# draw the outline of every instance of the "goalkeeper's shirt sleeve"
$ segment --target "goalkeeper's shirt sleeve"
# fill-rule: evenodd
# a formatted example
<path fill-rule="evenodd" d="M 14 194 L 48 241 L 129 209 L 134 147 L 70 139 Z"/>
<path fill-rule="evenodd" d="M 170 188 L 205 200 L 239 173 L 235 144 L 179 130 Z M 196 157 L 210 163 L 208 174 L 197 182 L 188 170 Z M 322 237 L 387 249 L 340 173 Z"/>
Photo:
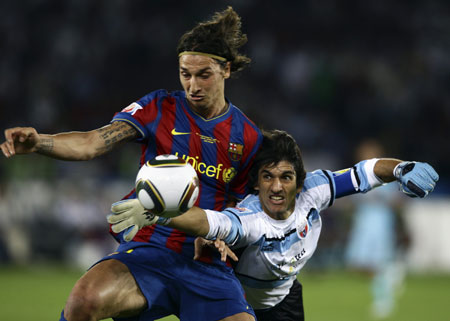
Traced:
<path fill-rule="evenodd" d="M 230 210 L 225 210 L 221 212 L 210 210 L 205 210 L 210 228 L 208 233 L 205 238 L 210 240 L 221 239 L 226 243 L 230 245 L 234 245 L 241 239 L 243 235 L 243 231 L 242 224 L 238 216 Z"/>
<path fill-rule="evenodd" d="M 358 163 L 351 168 L 339 171 L 332 172 L 332 177 L 335 187 L 335 198 L 339 198 L 345 196 L 357 193 L 365 193 L 383 184 L 383 182 L 375 175 L 374 170 L 375 164 L 379 160 L 375 158 L 373 159 L 365 160 Z"/>

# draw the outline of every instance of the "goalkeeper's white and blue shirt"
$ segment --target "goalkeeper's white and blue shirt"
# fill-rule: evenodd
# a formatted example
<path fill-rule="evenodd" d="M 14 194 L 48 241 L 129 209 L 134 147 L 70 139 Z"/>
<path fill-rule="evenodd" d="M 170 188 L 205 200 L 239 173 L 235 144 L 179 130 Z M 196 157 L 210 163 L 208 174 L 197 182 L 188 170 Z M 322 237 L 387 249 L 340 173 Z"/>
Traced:
<path fill-rule="evenodd" d="M 296 197 L 296 204 L 293 213 L 285 220 L 277 220 L 273 219 L 263 211 L 258 195 L 249 195 L 234 208 L 229 208 L 221 212 L 206 210 L 207 216 L 210 227 L 210 231 L 206 237 L 210 239 L 220 238 L 229 244 L 233 245 L 233 249 L 242 248 L 242 252 L 235 268 L 235 272 L 241 283 L 246 293 L 246 299 L 254 309 L 261 309 L 270 308 L 281 302 L 288 293 L 298 273 L 315 251 L 321 231 L 321 222 L 320 211 L 332 205 L 336 198 L 360 192 L 364 193 L 377 186 L 381 185 L 381 181 L 373 174 L 373 169 L 376 159 L 359 162 L 352 168 L 337 172 L 318 170 L 307 173 L 302 191 Z"/>

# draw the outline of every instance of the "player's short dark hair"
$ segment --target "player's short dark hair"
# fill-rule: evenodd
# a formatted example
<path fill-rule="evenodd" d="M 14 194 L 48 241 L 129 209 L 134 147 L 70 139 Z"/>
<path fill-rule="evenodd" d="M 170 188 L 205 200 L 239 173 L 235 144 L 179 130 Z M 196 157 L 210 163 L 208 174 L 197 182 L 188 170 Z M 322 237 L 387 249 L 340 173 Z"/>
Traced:
<path fill-rule="evenodd" d="M 268 165 L 275 165 L 282 161 L 286 161 L 292 164 L 295 170 L 297 187 L 302 187 L 306 176 L 306 172 L 304 166 L 300 150 L 294 138 L 286 132 L 281 130 L 273 130 L 267 131 L 263 130 L 263 141 L 260 149 L 255 157 L 254 163 L 249 174 L 249 189 L 255 193 L 254 187 L 255 187 L 258 181 L 258 173 L 261 168 Z"/>
<path fill-rule="evenodd" d="M 251 59 L 248 57 L 239 53 L 238 49 L 244 45 L 247 41 L 247 36 L 241 32 L 241 18 L 230 6 L 222 12 L 217 12 L 213 15 L 212 19 L 207 21 L 198 23 L 193 29 L 187 32 L 180 38 L 177 49 L 177 54 L 187 51 L 192 51 L 212 54 L 226 59 L 226 62 L 217 61 L 224 66 L 227 61 L 231 62 L 231 73 L 240 71 L 250 64 Z"/>

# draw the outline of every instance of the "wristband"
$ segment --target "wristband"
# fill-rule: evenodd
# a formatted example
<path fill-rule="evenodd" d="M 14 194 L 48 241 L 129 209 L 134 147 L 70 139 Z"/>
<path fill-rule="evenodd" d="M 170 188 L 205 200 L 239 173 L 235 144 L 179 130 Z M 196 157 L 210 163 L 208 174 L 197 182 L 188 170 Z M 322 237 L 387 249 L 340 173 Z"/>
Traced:
<path fill-rule="evenodd" d="M 172 218 L 160 217 L 159 216 L 156 222 L 156 224 L 166 226 L 171 222 Z"/>

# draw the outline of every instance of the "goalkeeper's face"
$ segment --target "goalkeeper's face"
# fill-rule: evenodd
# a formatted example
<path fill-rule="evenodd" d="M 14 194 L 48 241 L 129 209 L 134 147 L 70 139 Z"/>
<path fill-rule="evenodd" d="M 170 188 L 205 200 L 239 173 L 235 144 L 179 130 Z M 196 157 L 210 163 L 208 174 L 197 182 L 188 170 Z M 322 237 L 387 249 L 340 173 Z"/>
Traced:
<path fill-rule="evenodd" d="M 295 200 L 296 194 L 300 192 L 301 187 L 297 187 L 296 178 L 296 173 L 293 165 L 289 162 L 283 160 L 276 164 L 271 164 L 263 166 L 259 169 L 257 186 L 255 188 L 258 192 L 259 197 L 263 210 L 272 218 L 278 220 L 283 220 L 288 218 L 293 212 L 295 205 Z"/>

